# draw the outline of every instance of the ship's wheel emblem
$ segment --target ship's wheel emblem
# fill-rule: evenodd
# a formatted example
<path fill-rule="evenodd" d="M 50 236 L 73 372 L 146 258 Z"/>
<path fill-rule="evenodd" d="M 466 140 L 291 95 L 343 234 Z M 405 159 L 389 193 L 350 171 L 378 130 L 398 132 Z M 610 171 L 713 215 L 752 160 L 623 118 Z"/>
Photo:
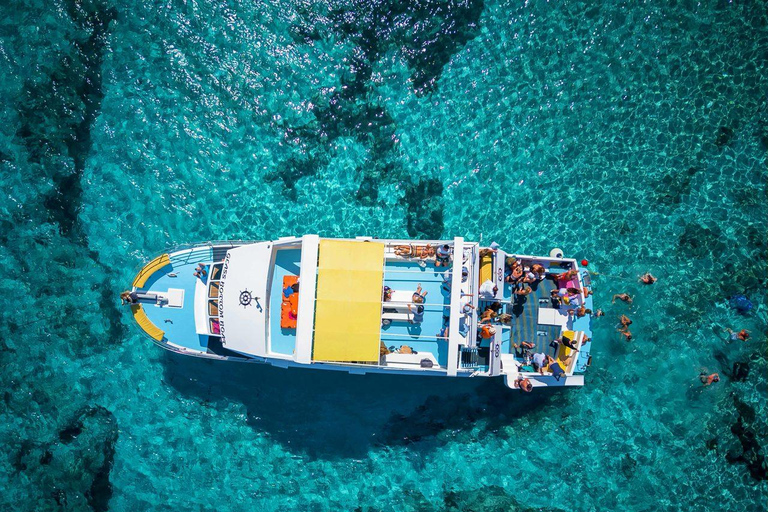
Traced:
<path fill-rule="evenodd" d="M 251 305 L 253 298 L 251 294 L 251 292 L 246 289 L 246 290 L 241 291 L 239 297 L 239 304 L 245 307 Z"/>

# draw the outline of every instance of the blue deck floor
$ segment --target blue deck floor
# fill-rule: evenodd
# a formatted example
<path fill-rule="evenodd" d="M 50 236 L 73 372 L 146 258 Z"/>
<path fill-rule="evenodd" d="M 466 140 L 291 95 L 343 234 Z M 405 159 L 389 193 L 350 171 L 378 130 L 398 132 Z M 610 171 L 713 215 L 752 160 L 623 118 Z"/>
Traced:
<path fill-rule="evenodd" d="M 165 332 L 165 337 L 168 342 L 191 349 L 207 351 L 207 335 L 198 335 L 195 328 L 194 309 L 194 300 L 195 288 L 198 278 L 192 275 L 199 261 L 210 261 L 213 255 L 209 249 L 195 251 L 192 258 L 188 258 L 182 263 L 174 262 L 158 271 L 149 278 L 143 289 L 148 292 L 166 292 L 171 288 L 184 290 L 183 308 L 159 307 L 148 303 L 143 304 L 143 308 L 148 318 L 159 328 Z M 175 273 L 176 277 L 168 276 Z"/>
<path fill-rule="evenodd" d="M 429 263 L 424 269 L 416 262 L 408 261 L 386 262 L 384 277 L 384 284 L 397 291 L 415 292 L 419 283 L 426 294 L 424 318 L 423 322 L 414 324 L 400 321 L 396 321 L 389 325 L 381 327 L 381 339 L 387 347 L 407 345 L 416 351 L 431 352 L 437 359 L 439 364 L 444 367 L 447 363 L 447 341 L 436 339 L 437 334 L 446 323 L 444 318 L 449 312 L 447 308 L 450 301 L 449 292 L 443 289 L 443 279 L 444 273 L 447 269 L 443 267 L 435 267 Z"/>
<path fill-rule="evenodd" d="M 282 249 L 277 251 L 275 258 L 275 265 L 270 286 L 270 317 L 269 321 L 270 329 L 270 351 L 276 353 L 286 355 L 293 355 L 295 347 L 296 335 L 296 329 L 283 329 L 280 325 L 280 318 L 282 298 L 283 280 L 284 276 L 299 275 L 301 255 L 301 249 Z"/>

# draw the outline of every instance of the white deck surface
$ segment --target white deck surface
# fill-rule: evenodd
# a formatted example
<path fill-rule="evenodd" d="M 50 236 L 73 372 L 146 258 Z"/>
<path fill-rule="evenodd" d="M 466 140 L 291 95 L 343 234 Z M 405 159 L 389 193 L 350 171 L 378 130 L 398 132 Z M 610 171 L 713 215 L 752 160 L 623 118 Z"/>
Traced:
<path fill-rule="evenodd" d="M 222 340 L 227 349 L 250 355 L 267 356 L 266 331 L 266 307 L 268 302 L 267 289 L 272 250 L 272 242 L 262 242 L 243 246 L 228 251 L 223 267 L 219 301 L 219 309 Z M 247 291 L 253 298 L 251 304 L 243 306 L 240 302 L 241 294 Z"/>

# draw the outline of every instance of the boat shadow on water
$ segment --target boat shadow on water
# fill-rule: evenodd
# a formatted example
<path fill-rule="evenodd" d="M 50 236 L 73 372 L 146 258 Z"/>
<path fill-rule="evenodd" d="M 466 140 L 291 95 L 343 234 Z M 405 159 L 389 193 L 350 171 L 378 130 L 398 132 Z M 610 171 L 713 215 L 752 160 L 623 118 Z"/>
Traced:
<path fill-rule="evenodd" d="M 166 352 L 163 357 L 164 380 L 183 397 L 203 402 L 220 403 L 229 401 L 243 404 L 247 412 L 247 423 L 258 432 L 268 436 L 294 454 L 326 459 L 363 457 L 372 448 L 409 445 L 414 450 L 431 449 L 442 444 L 443 432 L 472 431 L 472 436 L 497 431 L 526 415 L 543 413 L 562 404 L 568 394 L 553 390 L 525 394 L 507 389 L 501 379 L 450 379 L 435 377 L 372 375 L 351 375 L 344 372 L 277 368 L 268 365 L 205 360 Z"/>

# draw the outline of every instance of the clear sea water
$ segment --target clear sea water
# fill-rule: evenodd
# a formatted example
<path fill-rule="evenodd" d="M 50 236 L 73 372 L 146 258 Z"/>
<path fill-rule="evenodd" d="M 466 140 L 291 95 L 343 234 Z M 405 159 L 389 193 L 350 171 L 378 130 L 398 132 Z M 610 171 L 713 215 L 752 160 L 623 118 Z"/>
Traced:
<path fill-rule="evenodd" d="M 0 4 L 0 262 L 3 268 L 0 349 L 0 510 L 188 511 L 313 510 L 697 510 L 758 511 L 766 506 L 767 415 L 766 317 L 768 93 L 768 10 L 764 2 L 574 2 L 467 0 L 279 2 L 197 1 L 142 2 L 9 0 Z M 116 299 L 142 263 L 175 244 L 212 239 L 263 239 L 315 232 L 324 236 L 447 237 L 494 240 L 510 251 L 545 255 L 553 246 L 591 262 L 598 303 L 607 315 L 594 320 L 593 362 L 583 389 L 521 396 L 490 380 L 450 381 L 350 376 L 191 360 L 165 353 L 144 340 Z M 746 294 L 755 306 L 746 317 L 728 307 L 730 295 Z M 633 341 L 621 341 L 614 326 L 622 313 L 632 316 Z M 749 342 L 725 343 L 725 327 L 752 330 Z M 708 388 L 697 380 L 702 367 L 724 378 Z M 635 277 L 648 269 L 660 278 L 654 286 L 640 286 Z M 613 293 L 633 293 L 634 305 L 610 304 Z"/>

